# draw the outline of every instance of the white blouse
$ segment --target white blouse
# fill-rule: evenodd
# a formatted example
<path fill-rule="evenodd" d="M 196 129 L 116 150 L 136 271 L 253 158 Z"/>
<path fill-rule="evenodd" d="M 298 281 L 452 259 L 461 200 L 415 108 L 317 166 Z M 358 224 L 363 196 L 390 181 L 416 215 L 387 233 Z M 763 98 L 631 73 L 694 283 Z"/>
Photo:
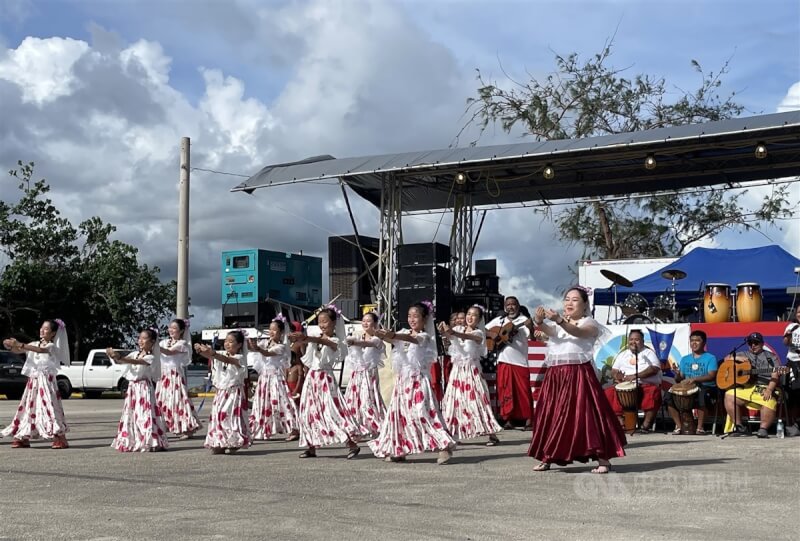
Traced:
<path fill-rule="evenodd" d="M 384 366 L 384 360 L 385 346 L 382 340 L 377 337 L 366 337 L 362 341 L 370 342 L 374 346 L 359 346 L 353 345 L 348 347 L 347 363 L 354 370 L 365 370 L 379 368 Z"/>
<path fill-rule="evenodd" d="M 271 340 L 261 340 L 258 344 L 261 349 L 265 349 L 274 355 L 265 356 L 258 352 L 254 352 L 248 353 L 248 356 L 252 355 L 254 359 L 253 366 L 256 371 L 261 375 L 275 374 L 280 372 L 289 367 L 291 351 L 289 347 L 282 343 L 276 343 Z"/>
<path fill-rule="evenodd" d="M 480 359 L 483 352 L 483 344 L 485 339 L 485 335 L 481 330 L 477 329 L 468 332 L 465 327 L 456 327 L 453 329 L 457 332 L 472 334 L 479 337 L 480 341 L 469 340 L 456 337 L 451 337 L 451 355 L 454 364 L 467 364 L 479 366 Z"/>
<path fill-rule="evenodd" d="M 335 364 L 339 359 L 339 352 L 328 346 L 316 343 L 307 343 L 306 353 L 302 359 L 303 363 L 311 370 L 320 370 L 329 371 L 333 370 Z M 327 339 L 339 346 L 340 342 L 339 338 L 335 336 L 328 336 Z"/>
<path fill-rule="evenodd" d="M 160 355 L 160 362 L 162 370 L 180 369 L 191 364 L 192 356 L 188 343 L 182 339 L 173 342 L 171 339 L 163 339 L 159 344 L 161 350 L 167 349 L 180 354 L 175 355 Z"/>
<path fill-rule="evenodd" d="M 151 367 L 155 357 L 151 354 L 146 354 L 142 350 L 127 356 L 146 362 L 147 364 L 126 364 L 126 369 L 123 376 L 129 381 L 135 381 L 145 379 L 150 381 L 151 375 Z"/>
<path fill-rule="evenodd" d="M 215 388 L 219 390 L 229 389 L 241 385 L 245 382 L 247 375 L 247 366 L 237 366 L 214 359 L 212 366 L 212 383 Z M 240 353 L 229 355 L 224 352 L 221 354 L 237 359 L 241 365 L 244 365 L 244 356 Z"/>
<path fill-rule="evenodd" d="M 42 343 L 40 342 L 31 342 L 28 345 L 46 349 L 47 353 L 41 353 L 30 351 L 26 351 L 26 360 L 22 369 L 22 374 L 29 377 L 41 374 L 48 375 L 54 375 L 58 372 L 60 364 L 53 353 L 55 346 L 53 342 Z"/>
<path fill-rule="evenodd" d="M 561 364 L 580 364 L 588 362 L 594 362 L 594 346 L 600 335 L 601 327 L 593 318 L 585 317 L 573 323 L 580 328 L 592 328 L 596 331 L 594 335 L 586 338 L 582 338 L 574 336 L 565 331 L 561 326 L 546 319 L 543 324 L 554 330 L 555 334 L 551 334 L 547 344 L 546 364 L 551 366 Z"/>
<path fill-rule="evenodd" d="M 394 351 L 392 360 L 394 372 L 399 375 L 420 375 L 424 377 L 428 377 L 430 372 L 430 367 L 436 359 L 430 356 L 430 350 L 432 337 L 424 332 L 418 332 L 415 336 L 416 342 L 409 342 L 401 340 L 393 340 Z M 411 330 L 404 329 L 396 334 L 410 334 Z"/>

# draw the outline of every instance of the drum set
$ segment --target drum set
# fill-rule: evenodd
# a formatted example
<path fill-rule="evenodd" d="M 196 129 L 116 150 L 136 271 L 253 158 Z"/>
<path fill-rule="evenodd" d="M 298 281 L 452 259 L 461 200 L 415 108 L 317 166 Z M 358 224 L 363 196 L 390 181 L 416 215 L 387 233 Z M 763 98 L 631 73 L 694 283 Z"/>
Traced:
<path fill-rule="evenodd" d="M 704 295 L 688 300 L 703 304 L 678 309 L 676 281 L 686 279 L 687 273 L 679 269 L 667 269 L 660 273 L 663 278 L 672 282 L 664 293 L 656 296 L 652 305 L 639 293 L 630 293 L 620 305 L 617 300 L 617 286 L 633 287 L 633 283 L 621 275 L 607 269 L 601 269 L 601 274 L 612 282 L 614 294 L 614 306 L 623 315 L 615 320 L 616 324 L 686 323 L 693 314 L 702 312 L 704 322 L 709 323 L 720 323 L 736 321 L 743 322 L 757 322 L 762 320 L 763 302 L 760 284 L 753 282 L 738 283 L 734 290 L 729 284 L 719 283 L 709 283 L 705 285 Z"/>

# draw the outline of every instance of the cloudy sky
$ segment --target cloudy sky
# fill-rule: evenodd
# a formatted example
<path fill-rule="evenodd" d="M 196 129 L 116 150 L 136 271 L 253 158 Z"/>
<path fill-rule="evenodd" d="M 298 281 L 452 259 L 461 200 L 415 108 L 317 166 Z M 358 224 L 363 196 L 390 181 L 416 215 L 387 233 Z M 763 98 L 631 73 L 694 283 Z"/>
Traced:
<path fill-rule="evenodd" d="M 50 180 L 57 205 L 75 222 L 97 214 L 118 227 L 118 237 L 140 248 L 142 261 L 162 267 L 164 279 L 175 278 L 179 137 L 192 138 L 192 167 L 252 175 L 263 166 L 327 153 L 339 157 L 448 147 L 462 126 L 465 100 L 476 92 L 475 68 L 501 84 L 509 84 L 505 74 L 518 79 L 553 71 L 553 52 L 593 55 L 616 33 L 612 64 L 633 74 L 643 72 L 665 77 L 674 88 L 694 88 L 700 81 L 690 65 L 691 58 L 714 71 L 730 58 L 731 68 L 724 90 L 735 91 L 751 115 L 800 108 L 800 4 L 794 1 L 667 0 L 655 3 L 634 0 L 552 1 L 459 0 L 423 1 L 318 0 L 314 1 L 198 0 L 0 0 L 0 169 L 9 170 L 18 160 L 35 161 L 37 174 Z M 190 296 L 199 325 L 215 324 L 219 317 L 219 253 L 226 249 L 256 247 L 326 256 L 328 235 L 352 233 L 341 195 L 336 186 L 310 185 L 257 191 L 251 196 L 228 191 L 240 178 L 195 171 L 192 177 Z M 518 295 L 525 303 L 552 302 L 558 290 L 573 281 L 566 270 L 580 256 L 580 248 L 562 246 L 550 223 L 528 210 L 505 210 L 489 214 L 476 257 L 498 257 L 503 293 Z M 724 247 L 743 247 L 775 242 L 800 257 L 800 228 L 796 221 L 760 234 L 724 233 L 712 243 Z M 404 234 L 408 242 L 431 241 L 438 217 L 405 219 Z M 377 210 L 353 197 L 361 233 L 378 234 Z M 484 134 L 481 145 L 516 139 L 497 129 Z M 446 215 L 437 240 L 446 242 L 451 218 Z M 2 197 L 7 198 L 14 185 L 3 180 Z M 796 184 L 792 196 L 800 199 Z"/>

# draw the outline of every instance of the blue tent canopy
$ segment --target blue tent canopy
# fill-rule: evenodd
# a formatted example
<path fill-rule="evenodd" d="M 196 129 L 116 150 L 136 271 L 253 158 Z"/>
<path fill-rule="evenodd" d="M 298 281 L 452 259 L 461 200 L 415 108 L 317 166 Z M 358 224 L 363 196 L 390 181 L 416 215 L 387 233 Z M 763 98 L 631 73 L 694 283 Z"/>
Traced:
<path fill-rule="evenodd" d="M 655 297 L 670 291 L 672 282 L 662 277 L 661 272 L 667 269 L 678 269 L 686 273 L 687 277 L 676 282 L 676 299 L 679 308 L 697 305 L 697 298 L 703 296 L 705 286 L 710 283 L 729 284 L 733 290 L 740 283 L 757 283 L 761 287 L 764 309 L 764 319 L 773 319 L 791 306 L 792 300 L 786 289 L 797 284 L 798 277 L 793 270 L 800 265 L 800 260 L 775 244 L 764 247 L 736 250 L 697 248 L 662 269 L 633 282 L 633 288 L 618 286 L 618 298 L 621 302 L 631 293 L 639 293 L 652 305 Z M 594 290 L 594 302 L 598 305 L 613 305 L 614 291 L 610 288 Z"/>

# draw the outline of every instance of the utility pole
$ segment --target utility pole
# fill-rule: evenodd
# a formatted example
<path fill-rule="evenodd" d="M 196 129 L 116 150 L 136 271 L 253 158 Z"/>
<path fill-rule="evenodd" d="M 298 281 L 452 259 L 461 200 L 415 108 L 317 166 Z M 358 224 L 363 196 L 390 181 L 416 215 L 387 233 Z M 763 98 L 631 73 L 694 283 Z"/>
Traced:
<path fill-rule="evenodd" d="M 179 197 L 178 239 L 177 284 L 177 298 L 176 317 L 182 319 L 188 319 L 189 315 L 188 308 L 188 267 L 189 245 L 189 205 L 190 183 L 190 137 L 181 137 Z"/>

